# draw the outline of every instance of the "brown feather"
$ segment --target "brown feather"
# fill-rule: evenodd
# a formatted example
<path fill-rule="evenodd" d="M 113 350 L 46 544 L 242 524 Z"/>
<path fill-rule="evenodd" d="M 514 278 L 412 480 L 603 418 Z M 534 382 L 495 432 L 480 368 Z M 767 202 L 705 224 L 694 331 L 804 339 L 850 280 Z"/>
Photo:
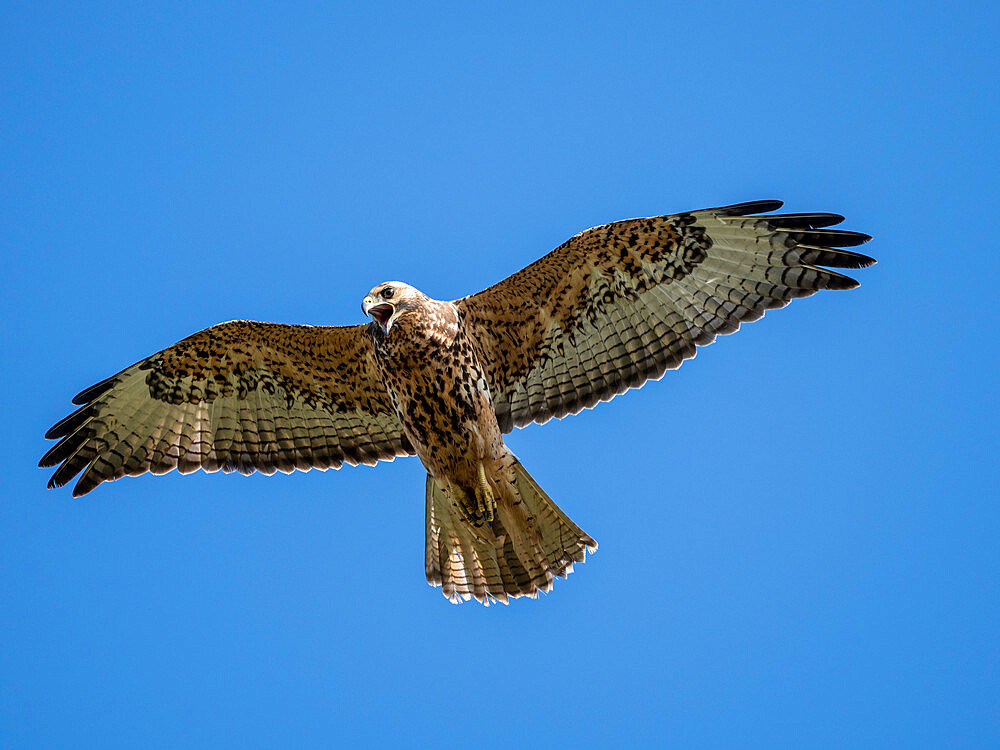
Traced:
<path fill-rule="evenodd" d="M 85 494 L 102 482 L 143 472 L 162 473 L 177 468 L 184 474 L 197 469 L 251 472 L 336 467 L 344 463 L 371 463 L 413 453 L 376 371 L 365 326 L 319 327 L 236 321 L 208 328 L 79 393 L 80 408 L 49 430 L 46 437 L 61 439 L 40 461 L 41 467 L 60 464 L 51 481 L 57 487 L 83 471 L 73 494 Z"/>
<path fill-rule="evenodd" d="M 823 289 L 848 289 L 857 286 L 855 280 L 812 264 L 857 268 L 875 263 L 867 256 L 834 248 L 862 244 L 869 235 L 826 228 L 843 219 L 835 214 L 748 215 L 781 207 L 781 201 L 761 201 L 682 214 L 621 221 L 584 231 L 542 258 L 490 288 L 455 303 L 475 345 L 491 391 L 501 430 L 574 413 L 659 376 L 695 354 L 695 349 L 739 328 L 740 323 L 761 318 L 763 312 Z"/>

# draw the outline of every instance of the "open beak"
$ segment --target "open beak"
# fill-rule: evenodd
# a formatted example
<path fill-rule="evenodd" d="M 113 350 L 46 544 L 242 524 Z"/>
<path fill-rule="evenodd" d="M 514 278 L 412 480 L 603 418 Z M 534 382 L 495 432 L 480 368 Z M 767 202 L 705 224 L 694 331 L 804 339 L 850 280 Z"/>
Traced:
<path fill-rule="evenodd" d="M 366 297 L 363 303 L 362 307 L 364 314 L 371 317 L 387 332 L 387 325 L 394 312 L 394 308 L 391 304 L 384 302 L 375 302 L 371 297 Z"/>

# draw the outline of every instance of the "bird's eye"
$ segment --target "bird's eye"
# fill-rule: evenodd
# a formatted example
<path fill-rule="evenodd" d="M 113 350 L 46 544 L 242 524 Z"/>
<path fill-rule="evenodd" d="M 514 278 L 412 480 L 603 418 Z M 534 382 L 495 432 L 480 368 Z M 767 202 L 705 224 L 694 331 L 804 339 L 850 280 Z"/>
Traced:
<path fill-rule="evenodd" d="M 392 298 L 394 294 L 394 288 L 386 288 L 381 291 L 382 298 L 387 300 Z"/>

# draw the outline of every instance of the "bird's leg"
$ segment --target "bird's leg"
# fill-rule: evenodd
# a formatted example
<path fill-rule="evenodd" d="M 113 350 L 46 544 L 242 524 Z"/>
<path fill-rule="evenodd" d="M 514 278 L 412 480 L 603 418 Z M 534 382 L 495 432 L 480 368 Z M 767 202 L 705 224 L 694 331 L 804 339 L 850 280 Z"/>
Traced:
<path fill-rule="evenodd" d="M 477 469 L 478 481 L 475 490 L 477 505 L 477 510 L 480 516 L 489 522 L 494 520 L 496 505 L 495 497 L 486 477 L 484 464 L 480 462 Z"/>

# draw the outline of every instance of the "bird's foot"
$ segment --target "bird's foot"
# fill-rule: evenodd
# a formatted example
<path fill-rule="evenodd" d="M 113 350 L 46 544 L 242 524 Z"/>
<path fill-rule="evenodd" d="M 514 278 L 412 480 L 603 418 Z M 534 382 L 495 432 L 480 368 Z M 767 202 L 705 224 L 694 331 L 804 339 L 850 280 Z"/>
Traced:
<path fill-rule="evenodd" d="M 449 489 L 454 502 L 461 510 L 469 522 L 475 526 L 481 526 L 484 522 L 492 523 L 495 517 L 496 505 L 495 495 L 486 477 L 484 465 L 479 463 L 477 481 L 473 489 L 474 498 L 462 487 L 449 481 Z"/>
<path fill-rule="evenodd" d="M 468 520 L 473 521 L 475 518 L 476 506 L 472 501 L 467 492 L 460 487 L 449 480 L 448 484 L 451 496 Z"/>
<path fill-rule="evenodd" d="M 476 501 L 478 514 L 489 522 L 494 521 L 496 506 L 496 502 L 494 494 L 486 477 L 484 464 L 480 462 L 478 466 L 478 481 L 475 490 Z"/>

